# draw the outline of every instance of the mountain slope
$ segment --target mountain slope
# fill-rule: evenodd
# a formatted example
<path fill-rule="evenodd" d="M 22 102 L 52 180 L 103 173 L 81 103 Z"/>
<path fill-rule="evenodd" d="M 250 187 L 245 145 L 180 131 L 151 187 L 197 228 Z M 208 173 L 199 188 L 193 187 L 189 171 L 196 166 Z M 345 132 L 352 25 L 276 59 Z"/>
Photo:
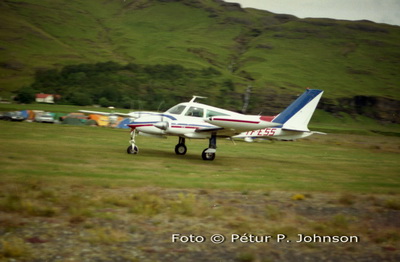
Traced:
<path fill-rule="evenodd" d="M 298 19 L 294 16 L 274 14 L 266 11 L 240 8 L 237 4 L 226 3 L 220 0 L 109 0 L 105 1 L 91 0 L 82 1 L 72 0 L 7 0 L 0 2 L 0 13 L 3 20 L 0 31 L 0 86 L 2 95 L 6 95 L 24 85 L 30 84 L 36 71 L 42 69 L 60 69 L 63 65 L 112 61 L 120 63 L 157 64 L 179 64 L 188 68 L 200 69 L 213 67 L 237 84 L 239 93 L 243 93 L 247 86 L 253 86 L 253 91 L 260 99 L 296 93 L 305 87 L 319 88 L 326 90 L 324 97 L 334 99 L 359 95 L 383 97 L 400 101 L 399 83 L 400 77 L 398 71 L 400 60 L 400 27 L 361 21 L 355 22 L 324 19 Z"/>

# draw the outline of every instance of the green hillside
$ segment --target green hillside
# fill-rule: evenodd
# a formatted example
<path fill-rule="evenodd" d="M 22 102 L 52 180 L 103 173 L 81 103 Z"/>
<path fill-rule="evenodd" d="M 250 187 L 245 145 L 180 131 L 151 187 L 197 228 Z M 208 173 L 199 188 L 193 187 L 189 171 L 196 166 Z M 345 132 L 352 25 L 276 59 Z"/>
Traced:
<path fill-rule="evenodd" d="M 400 64 L 400 27 L 363 21 L 354 22 L 325 19 L 298 19 L 294 16 L 280 15 L 253 9 L 243 9 L 238 5 L 216 0 L 110 0 L 106 1 L 90 0 L 7 0 L 0 2 L 0 13 L 3 21 L 0 30 L 0 95 L 6 97 L 23 86 L 32 84 L 35 71 L 50 69 L 60 70 L 66 65 L 112 61 L 122 64 L 134 63 L 143 65 L 174 64 L 190 69 L 200 70 L 211 67 L 221 72 L 220 79 L 234 81 L 237 94 L 242 94 L 247 86 L 251 85 L 258 100 L 254 98 L 256 104 L 268 97 L 298 94 L 305 87 L 320 88 L 326 91 L 324 96 L 330 104 L 337 104 L 336 99 L 344 97 L 365 96 L 381 97 L 396 101 L 400 100 L 398 68 Z M 211 86 L 207 93 L 215 93 Z"/>

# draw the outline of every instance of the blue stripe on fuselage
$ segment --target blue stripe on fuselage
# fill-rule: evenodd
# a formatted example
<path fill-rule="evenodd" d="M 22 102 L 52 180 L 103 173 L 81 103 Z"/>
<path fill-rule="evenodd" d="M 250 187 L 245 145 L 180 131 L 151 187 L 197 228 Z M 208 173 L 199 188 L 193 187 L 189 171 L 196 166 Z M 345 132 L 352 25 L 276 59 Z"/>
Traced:
<path fill-rule="evenodd" d="M 162 117 L 166 117 L 172 120 L 178 120 L 176 118 L 170 115 L 164 114 L 156 114 L 154 115 L 158 115 Z"/>

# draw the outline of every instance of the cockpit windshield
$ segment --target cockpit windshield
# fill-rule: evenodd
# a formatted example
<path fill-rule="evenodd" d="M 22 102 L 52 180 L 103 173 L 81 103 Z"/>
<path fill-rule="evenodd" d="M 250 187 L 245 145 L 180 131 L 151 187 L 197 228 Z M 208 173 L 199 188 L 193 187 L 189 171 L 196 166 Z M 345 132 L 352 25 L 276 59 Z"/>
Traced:
<path fill-rule="evenodd" d="M 212 110 L 209 108 L 205 108 L 201 106 L 203 105 L 197 104 L 192 106 L 191 104 L 183 103 L 184 104 L 179 104 L 175 106 L 174 106 L 168 110 L 166 112 L 170 114 L 180 115 L 184 114 L 185 116 L 189 116 L 203 118 L 207 118 L 217 116 L 228 116 L 229 114 L 225 112 L 224 113 L 220 112 L 216 107 L 216 110 Z"/>
<path fill-rule="evenodd" d="M 176 114 L 178 115 L 182 113 L 186 107 L 185 105 L 177 105 L 173 107 L 166 111 L 171 114 Z"/>

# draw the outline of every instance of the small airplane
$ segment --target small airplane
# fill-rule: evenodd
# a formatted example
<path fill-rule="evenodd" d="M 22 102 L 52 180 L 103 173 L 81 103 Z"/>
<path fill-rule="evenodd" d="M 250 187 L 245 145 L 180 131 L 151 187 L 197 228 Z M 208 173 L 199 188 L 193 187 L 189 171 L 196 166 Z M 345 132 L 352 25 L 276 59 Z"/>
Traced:
<path fill-rule="evenodd" d="M 168 136 L 178 136 L 178 143 L 175 147 L 175 153 L 179 155 L 185 155 L 187 151 L 185 142 L 186 138 L 201 139 L 209 139 L 209 147 L 203 150 L 202 155 L 203 160 L 215 160 L 217 144 L 217 137 L 228 138 L 244 138 L 247 140 L 259 137 L 268 138 L 295 139 L 305 137 L 315 133 L 308 129 L 308 124 L 324 91 L 322 90 L 312 89 L 308 89 L 282 112 L 276 116 L 246 115 L 207 105 L 195 102 L 196 98 L 203 98 L 205 97 L 194 96 L 189 102 L 181 103 L 171 108 L 164 113 L 144 112 L 136 112 L 137 118 L 128 125 L 131 129 L 131 136 L 130 145 L 127 149 L 127 153 L 136 155 L 139 151 L 135 141 L 136 135 L 141 135 L 160 138 Z"/>

